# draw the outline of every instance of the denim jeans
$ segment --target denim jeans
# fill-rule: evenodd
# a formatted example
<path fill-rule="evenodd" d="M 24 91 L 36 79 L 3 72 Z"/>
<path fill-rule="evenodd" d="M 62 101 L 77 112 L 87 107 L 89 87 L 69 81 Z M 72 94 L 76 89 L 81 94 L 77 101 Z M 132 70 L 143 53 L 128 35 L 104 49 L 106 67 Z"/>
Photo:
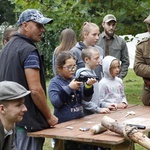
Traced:
<path fill-rule="evenodd" d="M 43 138 L 36 138 L 27 136 L 27 132 L 24 128 L 18 127 L 16 127 L 15 142 L 15 150 L 42 150 L 45 139 Z"/>

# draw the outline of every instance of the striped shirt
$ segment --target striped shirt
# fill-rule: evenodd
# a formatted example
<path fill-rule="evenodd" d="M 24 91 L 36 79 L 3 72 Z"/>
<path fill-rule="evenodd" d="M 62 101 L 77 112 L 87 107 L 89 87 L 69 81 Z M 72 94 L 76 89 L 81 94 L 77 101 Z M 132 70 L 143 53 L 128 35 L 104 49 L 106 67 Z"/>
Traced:
<path fill-rule="evenodd" d="M 38 55 L 36 51 L 35 51 L 31 52 L 31 53 L 27 58 L 24 63 L 24 69 L 29 68 L 36 68 L 40 69 L 39 60 L 39 59 Z"/>

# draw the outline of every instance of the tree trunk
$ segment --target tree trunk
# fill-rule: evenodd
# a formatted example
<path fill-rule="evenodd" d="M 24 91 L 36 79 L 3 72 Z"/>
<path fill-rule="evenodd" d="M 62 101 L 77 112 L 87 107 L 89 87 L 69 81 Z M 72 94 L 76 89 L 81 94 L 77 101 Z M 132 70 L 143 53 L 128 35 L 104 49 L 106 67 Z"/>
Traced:
<path fill-rule="evenodd" d="M 120 134 L 120 135 L 125 137 L 128 140 L 130 140 L 134 142 L 139 144 L 145 148 L 150 149 L 150 139 L 145 135 L 141 132 L 137 130 L 137 127 L 128 125 L 122 123 L 118 123 L 117 120 L 115 120 L 109 117 L 105 116 L 104 116 L 101 121 L 101 125 L 102 125 L 106 128 L 113 132 Z"/>

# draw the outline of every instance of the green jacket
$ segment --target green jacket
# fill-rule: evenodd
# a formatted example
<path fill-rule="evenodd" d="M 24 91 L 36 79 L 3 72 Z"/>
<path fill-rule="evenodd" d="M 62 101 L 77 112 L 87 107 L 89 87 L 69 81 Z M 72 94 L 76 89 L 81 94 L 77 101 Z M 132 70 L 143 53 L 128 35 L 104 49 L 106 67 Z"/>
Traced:
<path fill-rule="evenodd" d="M 114 34 L 112 38 L 111 39 L 109 47 L 109 55 L 114 57 L 120 60 L 121 62 L 121 70 L 119 76 L 119 77 L 123 79 L 126 75 L 128 71 L 129 63 L 130 65 L 129 58 L 128 50 L 125 40 L 118 36 Z M 101 47 L 104 51 L 104 55 L 105 54 L 106 48 L 106 38 L 104 32 L 101 35 L 100 33 L 99 39 L 97 43 L 97 45 Z"/>

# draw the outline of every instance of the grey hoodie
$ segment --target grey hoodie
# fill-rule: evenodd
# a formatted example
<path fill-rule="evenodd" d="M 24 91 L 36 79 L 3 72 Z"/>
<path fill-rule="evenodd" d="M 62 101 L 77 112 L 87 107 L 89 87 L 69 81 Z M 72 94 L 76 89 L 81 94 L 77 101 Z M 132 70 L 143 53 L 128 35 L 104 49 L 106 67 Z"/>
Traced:
<path fill-rule="evenodd" d="M 111 56 L 106 56 L 103 60 L 103 68 L 104 76 L 99 83 L 99 91 L 100 95 L 99 99 L 101 104 L 101 107 L 107 107 L 111 104 L 117 105 L 117 103 L 119 103 L 123 102 L 127 104 L 126 96 L 125 96 L 123 84 L 122 78 L 121 80 L 120 78 L 116 76 L 117 77 L 112 77 L 110 73 L 110 66 L 112 61 L 116 59 L 115 57 Z"/>

